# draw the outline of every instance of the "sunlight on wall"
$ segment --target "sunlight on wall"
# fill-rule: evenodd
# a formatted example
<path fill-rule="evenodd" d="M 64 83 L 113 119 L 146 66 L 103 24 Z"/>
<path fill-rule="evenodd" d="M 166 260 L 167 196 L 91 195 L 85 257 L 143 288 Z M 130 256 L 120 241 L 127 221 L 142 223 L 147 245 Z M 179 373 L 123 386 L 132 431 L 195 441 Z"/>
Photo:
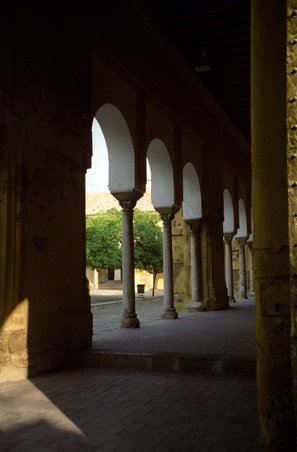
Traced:
<path fill-rule="evenodd" d="M 19 303 L 6 319 L 0 331 L 0 335 L 2 351 L 2 357 L 3 363 L 1 367 L 5 372 L 4 376 L 0 369 L 0 381 L 15 380 L 26 378 L 28 375 L 28 368 L 29 360 L 27 343 L 28 345 L 28 330 L 29 308 L 29 300 L 26 298 Z"/>

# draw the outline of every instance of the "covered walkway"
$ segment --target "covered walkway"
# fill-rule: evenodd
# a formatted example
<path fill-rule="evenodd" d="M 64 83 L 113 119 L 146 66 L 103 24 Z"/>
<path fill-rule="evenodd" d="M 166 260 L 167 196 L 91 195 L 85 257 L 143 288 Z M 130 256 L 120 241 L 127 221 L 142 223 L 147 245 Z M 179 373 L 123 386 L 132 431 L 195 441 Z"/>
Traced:
<path fill-rule="evenodd" d="M 181 312 L 178 320 L 152 320 L 162 308 L 162 298 L 137 300 L 136 305 L 141 323 L 140 329 L 113 329 L 110 322 L 122 308 L 118 301 L 101 304 L 96 299 L 93 307 L 95 336 L 93 350 L 84 354 L 84 365 L 35 377 L 30 380 L 0 384 L 1 411 L 0 415 L 1 451 L 86 451 L 150 452 L 183 451 L 202 452 L 215 451 L 219 452 L 258 451 L 258 418 L 256 404 L 256 382 L 254 373 L 255 355 L 255 335 L 254 330 L 255 304 L 253 299 L 232 304 L 231 309 L 224 311 L 193 313 Z M 100 317 L 105 318 L 105 326 L 96 322 Z"/>

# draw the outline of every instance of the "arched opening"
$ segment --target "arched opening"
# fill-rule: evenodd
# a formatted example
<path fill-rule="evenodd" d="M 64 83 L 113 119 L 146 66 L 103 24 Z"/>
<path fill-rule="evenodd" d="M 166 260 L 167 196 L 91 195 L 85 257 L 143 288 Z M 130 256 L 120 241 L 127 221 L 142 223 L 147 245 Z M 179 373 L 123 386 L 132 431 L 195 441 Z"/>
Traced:
<path fill-rule="evenodd" d="M 235 236 L 235 241 L 237 252 L 238 258 L 238 262 L 236 266 L 235 282 L 234 284 L 238 294 L 240 298 L 244 299 L 248 299 L 247 292 L 247 277 L 246 254 L 246 245 L 248 236 L 247 225 L 247 219 L 245 206 L 243 200 L 239 199 L 238 205 L 239 219 L 239 227 Z"/>
<path fill-rule="evenodd" d="M 174 184 L 173 169 L 169 153 L 164 143 L 160 139 L 156 138 L 150 142 L 147 152 L 147 158 L 149 162 L 151 173 L 152 201 L 154 208 L 159 212 L 163 225 L 163 264 L 164 286 L 164 310 L 161 316 L 164 319 L 176 319 L 178 316 L 174 304 L 173 262 L 172 249 L 172 221 L 178 208 L 176 208 L 174 201 Z"/>
<path fill-rule="evenodd" d="M 109 170 L 108 175 L 108 185 L 111 193 L 124 192 L 132 191 L 135 187 L 135 164 L 134 149 L 131 135 L 128 126 L 124 117 L 117 107 L 111 104 L 105 104 L 99 108 L 95 116 L 103 132 L 108 152 Z"/>
<path fill-rule="evenodd" d="M 160 139 L 156 138 L 151 141 L 151 142 L 148 148 L 147 157 L 151 171 L 152 202 L 155 209 L 167 207 L 172 207 L 174 204 L 174 184 L 172 163 L 167 149 L 164 143 Z"/>
<path fill-rule="evenodd" d="M 92 155 L 91 168 L 88 169 L 86 173 L 86 193 L 92 193 L 103 192 L 108 191 L 108 173 L 109 169 L 108 152 L 105 139 L 101 128 L 95 117 L 92 124 Z"/>
<path fill-rule="evenodd" d="M 247 220 L 246 211 L 244 203 L 242 199 L 239 199 L 239 227 L 236 234 L 235 238 L 242 237 L 247 237 L 248 234 L 247 229 Z"/>
<path fill-rule="evenodd" d="M 104 104 L 97 112 L 93 121 L 92 130 L 93 151 L 91 168 L 87 173 L 86 179 L 87 249 L 87 263 L 92 269 L 92 276 L 87 269 L 87 275 L 90 282 L 94 334 L 106 327 L 115 327 L 119 326 L 123 302 L 122 275 L 122 266 L 123 242 L 121 205 L 116 196 L 120 193 L 124 194 L 132 192 L 135 186 L 134 151 L 131 135 L 126 120 L 118 108 L 110 104 Z M 110 320 L 108 326 L 104 317 L 105 311 L 101 306 L 107 302 L 118 303 L 118 315 Z"/>
<path fill-rule="evenodd" d="M 231 195 L 228 189 L 225 189 L 223 193 L 224 199 L 224 215 L 223 230 L 224 234 L 227 233 L 233 233 L 234 231 L 234 211 L 232 199 Z"/>
<path fill-rule="evenodd" d="M 183 201 L 182 205 L 183 213 L 183 217 L 185 220 L 198 219 L 202 217 L 202 207 L 201 192 L 199 180 L 197 173 L 192 163 L 189 162 L 184 165 L 183 171 Z"/>
<path fill-rule="evenodd" d="M 228 296 L 230 301 L 235 301 L 234 295 L 233 256 L 232 244 L 234 235 L 234 211 L 232 199 L 230 192 L 226 188 L 223 193 L 224 207 L 224 212 L 223 231 L 225 243 L 225 278 L 227 289 Z"/>
<path fill-rule="evenodd" d="M 197 173 L 193 164 L 189 162 L 185 164 L 183 171 L 183 199 L 182 208 L 183 218 L 189 226 L 190 232 L 190 262 L 186 265 L 185 272 L 185 278 L 190 280 L 191 304 L 186 308 L 191 311 L 195 311 L 200 309 L 200 305 L 203 299 L 202 276 L 201 238 L 200 221 L 202 214 L 202 207 L 201 192 L 199 180 Z M 186 274 L 186 270 L 190 267 L 190 274 Z"/>

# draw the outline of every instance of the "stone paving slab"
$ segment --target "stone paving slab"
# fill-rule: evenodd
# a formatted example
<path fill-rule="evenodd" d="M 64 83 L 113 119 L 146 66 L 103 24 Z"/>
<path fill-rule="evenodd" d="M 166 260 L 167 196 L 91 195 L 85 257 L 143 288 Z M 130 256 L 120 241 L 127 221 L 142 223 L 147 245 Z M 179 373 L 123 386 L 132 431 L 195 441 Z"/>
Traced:
<path fill-rule="evenodd" d="M 258 444 L 259 436 L 256 403 L 256 383 L 254 377 L 229 375 L 200 375 L 120 369 L 73 369 L 42 375 L 25 381 L 0 383 L 0 450 L 18 452 L 80 451 L 89 452 L 97 451 L 138 452 L 200 452 L 255 452 L 260 451 Z"/>

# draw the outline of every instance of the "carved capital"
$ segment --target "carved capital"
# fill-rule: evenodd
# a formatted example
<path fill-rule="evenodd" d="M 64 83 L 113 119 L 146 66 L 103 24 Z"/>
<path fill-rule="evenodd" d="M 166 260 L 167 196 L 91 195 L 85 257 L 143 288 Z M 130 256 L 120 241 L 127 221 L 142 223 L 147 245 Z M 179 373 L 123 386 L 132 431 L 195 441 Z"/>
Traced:
<path fill-rule="evenodd" d="M 240 247 L 244 247 L 247 241 L 247 237 L 240 237 L 236 238 L 236 239 Z"/>
<path fill-rule="evenodd" d="M 135 208 L 136 202 L 134 199 L 126 199 L 128 200 L 123 200 L 119 201 L 120 206 L 122 207 L 122 211 L 127 214 L 130 213 L 132 213 L 134 206 Z"/>
<path fill-rule="evenodd" d="M 225 242 L 229 245 L 231 245 L 234 235 L 234 232 L 229 232 L 231 233 L 224 233 L 224 238 Z"/>
<path fill-rule="evenodd" d="M 196 232 L 199 230 L 200 223 L 200 219 L 193 219 L 189 220 L 185 220 L 188 225 L 189 225 L 191 232 L 195 233 Z"/>
<path fill-rule="evenodd" d="M 163 222 L 164 227 L 166 228 L 170 228 L 171 226 L 172 221 L 174 217 L 175 216 L 171 213 L 164 213 L 160 214 L 160 217 Z"/>
<path fill-rule="evenodd" d="M 175 205 L 168 207 L 161 207 L 156 209 L 160 215 L 161 220 L 162 220 L 165 227 L 167 227 L 171 226 L 171 223 L 174 218 L 176 213 L 179 209 L 179 207 Z"/>

